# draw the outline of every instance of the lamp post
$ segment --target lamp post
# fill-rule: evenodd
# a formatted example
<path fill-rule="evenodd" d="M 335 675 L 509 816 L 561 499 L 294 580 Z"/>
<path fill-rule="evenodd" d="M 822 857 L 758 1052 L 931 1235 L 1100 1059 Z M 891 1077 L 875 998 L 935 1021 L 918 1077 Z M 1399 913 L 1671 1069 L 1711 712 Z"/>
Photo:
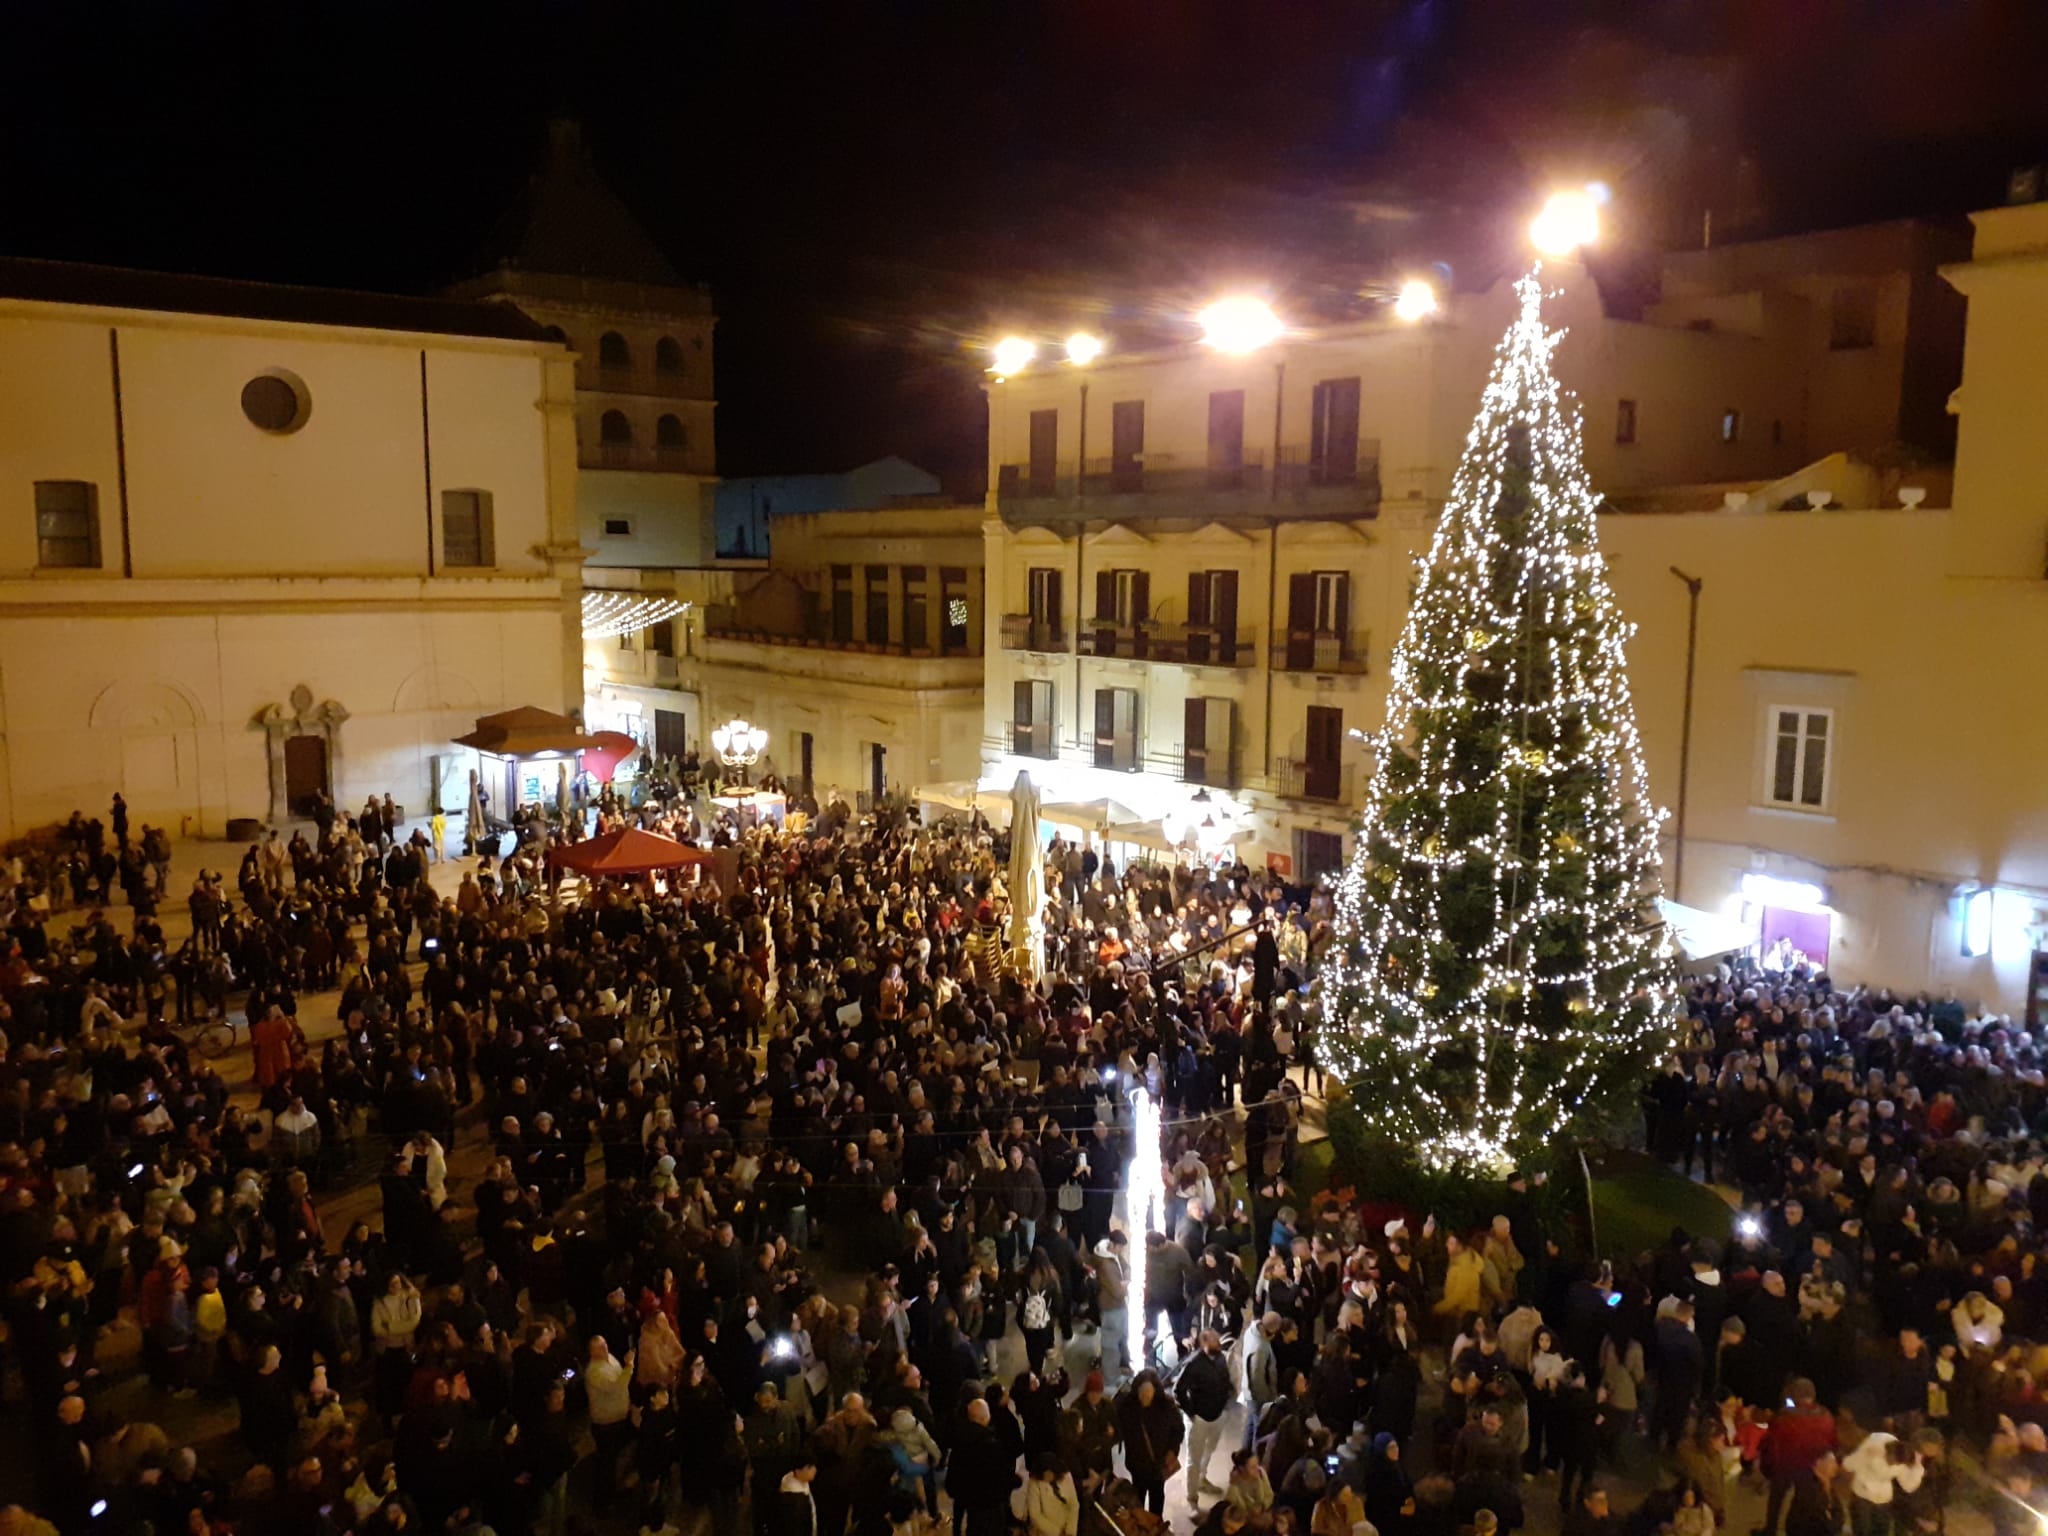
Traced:
<path fill-rule="evenodd" d="M 747 787 L 747 770 L 761 758 L 769 736 L 763 728 L 753 725 L 742 716 L 713 729 L 712 738 L 714 748 L 725 766 L 739 772 L 741 787 Z"/>

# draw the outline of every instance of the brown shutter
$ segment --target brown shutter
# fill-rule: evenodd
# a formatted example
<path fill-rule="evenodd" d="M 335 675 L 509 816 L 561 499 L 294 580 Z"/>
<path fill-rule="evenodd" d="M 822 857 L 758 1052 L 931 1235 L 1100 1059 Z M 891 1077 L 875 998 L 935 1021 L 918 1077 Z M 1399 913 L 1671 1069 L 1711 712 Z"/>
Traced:
<path fill-rule="evenodd" d="M 1062 572 L 1057 568 L 1051 568 L 1045 586 L 1047 612 L 1043 616 L 1043 622 L 1052 630 L 1055 640 L 1063 633 Z"/>
<path fill-rule="evenodd" d="M 1095 619 L 1101 623 L 1113 623 L 1115 619 L 1115 573 L 1106 569 L 1098 571 L 1096 579 Z"/>
<path fill-rule="evenodd" d="M 1343 574 L 1338 577 L 1335 610 L 1336 632 L 1348 647 L 1350 631 L 1349 608 L 1349 574 Z"/>
<path fill-rule="evenodd" d="M 1201 571 L 1191 572 L 1188 579 L 1187 623 L 1192 627 L 1206 627 L 1211 621 L 1209 607 L 1209 573 Z"/>
<path fill-rule="evenodd" d="M 1313 630 L 1315 613 L 1315 579 L 1313 573 L 1294 573 L 1288 578 L 1288 630 L 1295 632 L 1306 632 Z"/>
<path fill-rule="evenodd" d="M 1185 700 L 1184 713 L 1184 747 L 1189 754 L 1200 754 L 1204 750 L 1207 713 L 1207 699 L 1191 697 Z"/>
<path fill-rule="evenodd" d="M 1032 710 L 1033 684 L 1028 680 L 1019 680 L 1014 683 L 1013 694 L 1013 723 L 1020 727 L 1030 726 L 1035 723 Z"/>
<path fill-rule="evenodd" d="M 1137 623 L 1150 619 L 1151 611 L 1149 592 L 1149 572 L 1141 570 L 1133 573 L 1133 605 L 1132 622 Z"/>
<path fill-rule="evenodd" d="M 1238 609 L 1237 600 L 1238 573 L 1233 569 L 1219 573 L 1220 579 L 1209 621 L 1219 632 L 1218 649 L 1221 660 L 1227 663 L 1234 661 L 1237 642 Z"/>

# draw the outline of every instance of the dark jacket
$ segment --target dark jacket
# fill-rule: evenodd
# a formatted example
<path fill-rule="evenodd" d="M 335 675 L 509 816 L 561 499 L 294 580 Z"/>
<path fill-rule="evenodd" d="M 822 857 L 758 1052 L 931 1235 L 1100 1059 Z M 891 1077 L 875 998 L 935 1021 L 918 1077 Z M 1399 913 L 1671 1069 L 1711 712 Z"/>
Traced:
<path fill-rule="evenodd" d="M 1117 1399 L 1117 1424 L 1132 1480 L 1164 1478 L 1168 1458 L 1178 1452 L 1184 1433 L 1184 1422 L 1174 1398 L 1159 1383 L 1156 1373 L 1149 1370 L 1141 1372 Z M 1150 1406 L 1140 1402 L 1140 1388 L 1149 1381 L 1156 1389 Z"/>
<path fill-rule="evenodd" d="M 955 1504 L 967 1510 L 1007 1505 L 1010 1494 L 1019 1483 L 1013 1456 L 1007 1451 L 991 1426 L 979 1424 L 963 1417 L 957 1428 L 946 1475 L 946 1489 Z"/>
<path fill-rule="evenodd" d="M 1176 1395 L 1181 1406 L 1191 1416 L 1209 1423 L 1219 1419 L 1229 1406 L 1232 1398 L 1232 1387 L 1228 1365 L 1220 1351 L 1213 1354 L 1205 1350 L 1198 1350 L 1182 1369 L 1177 1385 Z"/>

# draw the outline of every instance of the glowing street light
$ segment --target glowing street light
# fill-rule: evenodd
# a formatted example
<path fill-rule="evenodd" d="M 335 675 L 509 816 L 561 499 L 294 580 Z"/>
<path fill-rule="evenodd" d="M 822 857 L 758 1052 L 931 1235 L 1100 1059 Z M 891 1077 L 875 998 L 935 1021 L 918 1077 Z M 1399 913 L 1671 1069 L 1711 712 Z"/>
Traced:
<path fill-rule="evenodd" d="M 1076 331 L 1065 340 L 1066 359 L 1072 365 L 1085 367 L 1101 356 L 1105 348 L 1105 343 L 1101 338 L 1086 332 Z"/>
<path fill-rule="evenodd" d="M 1434 285 L 1424 279 L 1415 278 L 1403 281 L 1393 307 L 1394 317 L 1405 323 L 1415 323 L 1439 310 L 1439 301 Z"/>
<path fill-rule="evenodd" d="M 1134 1124 L 1133 1156 L 1125 1167 L 1126 1218 L 1134 1252 L 1127 1301 L 1126 1361 L 1134 1373 L 1147 1365 L 1144 1347 L 1149 1308 L 1162 1304 L 1166 1298 L 1148 1296 L 1146 1284 L 1145 1236 L 1152 1231 L 1164 1232 L 1166 1195 L 1161 1152 L 1162 1130 L 1160 1108 L 1142 1085 L 1131 1092 Z"/>
<path fill-rule="evenodd" d="M 1205 343 L 1219 352 L 1234 355 L 1250 354 L 1269 344 L 1282 334 L 1284 327 L 1269 305 L 1256 297 L 1238 296 L 1220 300 L 1205 308 L 1197 318 L 1203 329 Z"/>
<path fill-rule="evenodd" d="M 1000 377 L 1008 377 L 1023 371 L 1037 356 L 1037 344 L 1028 338 L 1013 335 L 1003 337 L 992 348 L 993 365 L 990 371 Z"/>
<path fill-rule="evenodd" d="M 1530 237 L 1538 252 L 1547 257 L 1566 257 L 1599 239 L 1601 194 L 1604 190 L 1595 184 L 1584 188 L 1553 193 L 1530 227 Z"/>
<path fill-rule="evenodd" d="M 746 770 L 760 759 L 768 740 L 768 734 L 763 728 L 753 725 L 743 718 L 736 718 L 712 730 L 712 738 L 714 747 L 724 765 L 739 771 L 744 783 Z"/>

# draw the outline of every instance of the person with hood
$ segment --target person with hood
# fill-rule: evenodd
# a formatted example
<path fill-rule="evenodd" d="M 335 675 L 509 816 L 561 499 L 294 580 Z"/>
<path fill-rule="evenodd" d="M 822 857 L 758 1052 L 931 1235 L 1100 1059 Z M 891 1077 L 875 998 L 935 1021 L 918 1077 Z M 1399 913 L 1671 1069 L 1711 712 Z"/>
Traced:
<path fill-rule="evenodd" d="M 1398 1528 L 1413 1493 L 1402 1459 L 1400 1443 L 1390 1432 L 1382 1431 L 1373 1435 L 1364 1481 L 1364 1516 L 1380 1533 L 1390 1533 Z"/>
<path fill-rule="evenodd" d="M 1112 1452 L 1120 1436 L 1118 1405 L 1106 1396 L 1103 1372 L 1095 1370 L 1085 1378 L 1083 1392 L 1061 1415 L 1059 1430 L 1060 1449 L 1067 1466 L 1083 1481 L 1089 1476 L 1105 1480 L 1112 1474 Z"/>
<path fill-rule="evenodd" d="M 1147 1510 L 1163 1519 L 1165 1511 L 1165 1481 L 1178 1469 L 1184 1430 L 1180 1409 L 1152 1369 L 1141 1370 L 1117 1400 L 1117 1435 L 1124 1447 L 1127 1475 Z"/>
<path fill-rule="evenodd" d="M 935 1441 L 908 1407 L 900 1407 L 892 1414 L 888 1427 L 876 1440 L 889 1454 L 894 1476 L 892 1509 L 909 1510 L 924 1504 L 929 1514 L 936 1515 L 935 1500 L 931 1500 L 930 1481 L 940 1461 L 940 1453 Z"/>
<path fill-rule="evenodd" d="M 1103 1373 L 1108 1380 L 1120 1380 L 1130 1367 L 1125 1355 L 1128 1326 L 1127 1299 L 1128 1288 L 1127 1239 L 1122 1231 L 1112 1231 L 1094 1247 L 1094 1265 L 1099 1313 Z"/>

